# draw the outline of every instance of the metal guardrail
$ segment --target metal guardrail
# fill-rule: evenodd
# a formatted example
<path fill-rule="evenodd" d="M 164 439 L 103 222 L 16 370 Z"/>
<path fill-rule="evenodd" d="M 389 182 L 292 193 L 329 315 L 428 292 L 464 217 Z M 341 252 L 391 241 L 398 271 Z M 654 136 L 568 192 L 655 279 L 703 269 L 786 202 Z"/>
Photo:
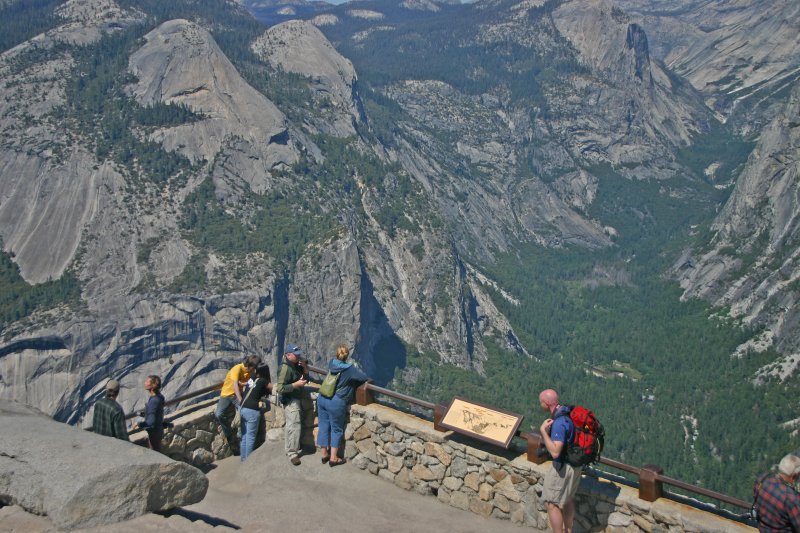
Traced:
<path fill-rule="evenodd" d="M 665 484 L 737 507 L 749 510 L 752 503 L 731 496 L 694 485 L 663 475 L 661 468 L 655 465 L 648 465 L 637 467 L 602 456 L 599 463 L 638 476 L 639 497 L 646 501 L 654 501 L 663 496 L 663 484 Z M 369 381 L 356 390 L 356 404 L 367 405 L 374 402 L 375 393 L 412 404 L 419 407 L 433 411 L 434 428 L 440 431 L 447 431 L 438 425 L 446 410 L 446 406 L 429 402 L 375 385 Z M 548 460 L 547 454 L 542 454 L 540 450 L 545 449 L 540 432 L 536 429 L 529 432 L 518 431 L 516 436 L 526 440 L 528 445 L 527 457 L 532 463 L 540 464 Z M 164 406 L 171 406 L 222 388 L 222 382 L 172 399 L 166 402 Z M 307 364 L 308 371 L 324 376 L 328 370 Z M 125 415 L 126 420 L 140 415 L 140 410 Z"/>

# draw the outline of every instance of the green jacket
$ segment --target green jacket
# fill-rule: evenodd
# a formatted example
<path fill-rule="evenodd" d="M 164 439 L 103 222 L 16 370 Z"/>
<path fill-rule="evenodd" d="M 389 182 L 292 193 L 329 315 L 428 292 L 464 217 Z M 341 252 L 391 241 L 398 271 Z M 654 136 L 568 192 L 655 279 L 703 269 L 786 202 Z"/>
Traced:
<path fill-rule="evenodd" d="M 303 396 L 303 388 L 294 389 L 292 384 L 299 379 L 303 374 L 299 365 L 291 364 L 284 360 L 281 365 L 278 376 L 276 390 L 282 402 L 285 403 L 292 399 L 301 399 Z"/>

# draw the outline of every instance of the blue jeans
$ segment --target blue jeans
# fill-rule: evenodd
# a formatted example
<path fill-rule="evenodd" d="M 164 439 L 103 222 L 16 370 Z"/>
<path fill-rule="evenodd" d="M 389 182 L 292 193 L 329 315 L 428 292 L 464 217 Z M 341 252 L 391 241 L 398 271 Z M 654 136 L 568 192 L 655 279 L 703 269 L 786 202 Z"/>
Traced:
<path fill-rule="evenodd" d="M 248 456 L 252 453 L 261 416 L 261 411 L 244 407 L 239 410 L 243 428 L 243 433 L 240 451 L 240 460 L 245 461 Z"/>
<path fill-rule="evenodd" d="M 336 448 L 340 448 L 343 440 L 344 430 L 347 412 L 347 402 L 336 396 L 330 399 L 324 397 L 320 395 L 317 400 L 318 414 L 318 430 L 317 443 L 319 447 L 326 448 L 331 447 Z"/>
<path fill-rule="evenodd" d="M 218 401 L 215 412 L 215 416 L 226 439 L 230 440 L 232 432 L 231 424 L 233 417 L 230 407 L 232 406 L 237 410 L 240 406 L 239 402 L 235 395 L 233 396 L 225 397 L 221 396 Z M 241 425 L 240 427 L 240 435 L 241 433 Z"/>

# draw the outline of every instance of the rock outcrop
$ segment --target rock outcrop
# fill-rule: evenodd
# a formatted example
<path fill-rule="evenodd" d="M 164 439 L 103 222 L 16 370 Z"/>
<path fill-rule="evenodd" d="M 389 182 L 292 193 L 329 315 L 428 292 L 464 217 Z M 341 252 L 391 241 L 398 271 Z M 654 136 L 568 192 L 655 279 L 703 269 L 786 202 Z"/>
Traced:
<path fill-rule="evenodd" d="M 161 130 L 152 135 L 152 139 L 160 143 L 169 151 L 179 151 L 194 161 L 212 162 L 215 158 L 223 159 L 234 172 L 218 170 L 218 179 L 244 180 L 254 192 L 263 192 L 268 189 L 271 171 L 295 163 L 298 154 L 288 135 L 286 117 L 269 99 L 245 82 L 206 30 L 186 20 L 173 20 L 163 24 L 145 36 L 146 44 L 131 56 L 129 64 L 130 71 L 138 81 L 129 87 L 130 93 L 143 107 L 157 103 L 182 104 L 205 118 L 197 122 Z"/>
<path fill-rule="evenodd" d="M 31 513 L 47 515 L 59 528 L 70 529 L 118 522 L 150 512 L 166 510 L 198 502 L 205 496 L 209 483 L 202 472 L 189 465 L 171 460 L 165 456 L 134 444 L 98 435 L 59 423 L 21 404 L 0 400 L 0 497 L 4 502 L 19 505 Z"/>
<path fill-rule="evenodd" d="M 749 324 L 768 327 L 763 346 L 775 345 L 783 353 L 797 353 L 800 347 L 795 331 L 800 323 L 800 297 L 796 288 L 800 274 L 800 200 L 797 194 L 800 170 L 800 86 L 796 84 L 791 96 L 780 113 L 765 129 L 736 184 L 734 191 L 712 225 L 710 239 L 690 255 L 685 255 L 674 267 L 687 296 L 699 296 L 731 308 L 732 314 L 742 317 Z M 781 370 L 783 376 L 789 375 L 796 365 L 796 360 L 790 368 Z"/>
<path fill-rule="evenodd" d="M 315 106 L 320 112 L 313 119 L 322 132 L 341 137 L 356 135 L 354 124 L 361 120 L 354 85 L 357 79 L 355 70 L 351 62 L 340 55 L 318 28 L 308 21 L 292 20 L 269 28 L 252 46 L 254 52 L 274 67 L 289 72 L 301 75 L 309 79 L 309 86 L 321 103 Z"/>
<path fill-rule="evenodd" d="M 754 110 L 740 109 L 740 105 L 752 97 L 750 101 L 760 103 L 771 95 L 784 89 L 788 83 L 797 78 L 800 65 L 800 42 L 797 38 L 800 27 L 800 5 L 791 0 L 761 0 L 750 2 L 739 2 L 732 0 L 683 0 L 671 2 L 668 8 L 659 0 L 641 1 L 621 0 L 618 4 L 638 19 L 651 37 L 655 54 L 705 95 L 707 105 L 725 119 L 737 112 L 747 113 Z"/>

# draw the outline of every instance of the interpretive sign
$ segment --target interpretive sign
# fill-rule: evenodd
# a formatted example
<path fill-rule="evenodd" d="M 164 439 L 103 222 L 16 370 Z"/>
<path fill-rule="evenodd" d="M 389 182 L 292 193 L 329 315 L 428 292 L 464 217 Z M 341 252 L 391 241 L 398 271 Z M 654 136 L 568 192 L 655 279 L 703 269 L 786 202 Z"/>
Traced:
<path fill-rule="evenodd" d="M 456 397 L 452 401 L 438 425 L 451 430 L 507 449 L 523 420 L 523 416 L 493 407 L 488 406 Z"/>

